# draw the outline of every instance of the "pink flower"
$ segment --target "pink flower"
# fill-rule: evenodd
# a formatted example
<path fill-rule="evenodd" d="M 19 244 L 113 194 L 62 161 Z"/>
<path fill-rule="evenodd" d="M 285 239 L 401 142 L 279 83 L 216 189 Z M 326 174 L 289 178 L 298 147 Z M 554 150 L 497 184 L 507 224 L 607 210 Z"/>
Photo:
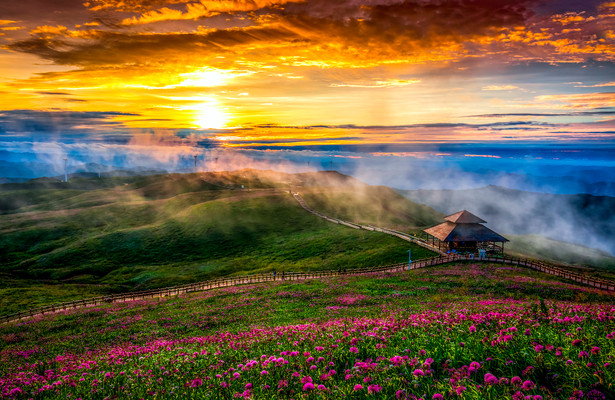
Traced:
<path fill-rule="evenodd" d="M 363 389 L 363 386 L 359 384 L 356 384 L 353 389 L 355 391 L 359 391 Z"/>
<path fill-rule="evenodd" d="M 380 392 L 382 389 L 383 388 L 379 385 L 376 384 L 368 386 L 368 393 L 370 393 L 371 394 Z"/>
<path fill-rule="evenodd" d="M 413 373 L 415 377 L 416 376 L 424 376 L 425 374 L 422 370 L 418 369 L 415 369 Z"/>
<path fill-rule="evenodd" d="M 251 383 L 247 383 L 245 386 L 245 390 L 249 390 L 253 388 L 253 385 Z"/>
<path fill-rule="evenodd" d="M 592 347 L 591 352 L 591 353 L 595 355 L 596 354 L 600 353 L 600 348 L 595 346 L 596 347 Z"/>
<path fill-rule="evenodd" d="M 318 384 L 318 390 L 322 391 L 326 391 L 327 389 L 324 385 L 320 384 L 319 386 Z"/>
<path fill-rule="evenodd" d="M 261 371 L 260 375 L 263 376 L 264 376 L 268 375 L 268 371 L 264 370 L 262 371 Z"/>
<path fill-rule="evenodd" d="M 304 384 L 303 389 L 304 393 L 306 391 L 314 390 L 315 388 L 313 384 L 309 382 Z"/>
<path fill-rule="evenodd" d="M 539 344 L 537 345 L 536 345 L 534 349 L 536 353 L 537 352 L 541 352 L 544 348 L 545 347 Z"/>
<path fill-rule="evenodd" d="M 190 387 L 198 387 L 202 385 L 202 381 L 201 379 L 197 377 L 191 382 Z"/>
<path fill-rule="evenodd" d="M 283 388 L 288 387 L 288 381 L 284 380 L 280 380 L 278 386 L 278 388 Z"/>
<path fill-rule="evenodd" d="M 476 332 L 476 327 L 473 325 L 469 327 L 469 332 L 474 333 L 472 332 Z"/>
<path fill-rule="evenodd" d="M 358 353 L 358 348 L 356 347 L 350 347 L 350 350 L 348 351 L 355 353 L 355 354 Z"/>
<path fill-rule="evenodd" d="M 484 379 L 485 384 L 490 385 L 494 385 L 498 383 L 498 381 L 497 377 L 490 373 L 486 373 L 488 374 L 485 374 Z"/>
<path fill-rule="evenodd" d="M 443 396 L 439 393 L 435 393 L 432 397 L 433 400 L 443 400 Z"/>
<path fill-rule="evenodd" d="M 301 383 L 311 383 L 313 382 L 311 377 L 309 376 L 304 376 L 301 381 Z"/>
<path fill-rule="evenodd" d="M 529 380 L 527 380 L 523 382 L 522 387 L 523 390 L 530 390 L 534 389 L 536 385 L 531 381 Z"/>

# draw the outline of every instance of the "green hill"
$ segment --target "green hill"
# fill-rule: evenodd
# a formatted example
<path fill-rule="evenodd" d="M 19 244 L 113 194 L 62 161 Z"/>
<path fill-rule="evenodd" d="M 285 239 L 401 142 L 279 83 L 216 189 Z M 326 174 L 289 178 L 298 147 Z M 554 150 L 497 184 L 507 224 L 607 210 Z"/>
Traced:
<path fill-rule="evenodd" d="M 23 184 L 11 184 L 0 192 L 0 202 L 4 214 L 0 216 L 0 252 L 3 260 L 0 272 L 0 310 L 7 312 L 16 308 L 107 293 L 146 289 L 188 283 L 223 275 L 286 270 L 335 269 L 388 264 L 405 261 L 408 248 L 412 248 L 415 258 L 431 256 L 430 252 L 381 233 L 355 230 L 329 223 L 303 210 L 288 192 L 288 188 L 320 194 L 318 205 L 327 207 L 325 191 L 364 187 L 368 193 L 386 192 L 393 200 L 385 202 L 396 224 L 417 225 L 412 216 L 413 203 L 384 188 L 371 188 L 351 178 L 333 172 L 291 175 L 265 171 L 245 170 L 231 173 L 175 174 L 152 176 L 76 180 L 57 188 L 58 182 L 27 182 Z M 349 211 L 365 208 L 364 198 L 350 198 L 345 200 Z M 377 215 L 378 205 L 366 210 L 370 219 Z"/>

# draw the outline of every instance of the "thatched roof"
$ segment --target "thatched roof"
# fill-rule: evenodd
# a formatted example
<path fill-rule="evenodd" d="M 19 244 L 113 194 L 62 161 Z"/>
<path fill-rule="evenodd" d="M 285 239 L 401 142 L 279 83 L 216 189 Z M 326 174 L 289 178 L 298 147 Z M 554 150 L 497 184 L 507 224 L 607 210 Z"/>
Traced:
<path fill-rule="evenodd" d="M 425 232 L 445 242 L 469 242 L 473 241 L 482 242 L 506 242 L 509 240 L 488 228 L 478 223 L 469 223 L 457 224 L 447 221 L 443 223 L 425 230 Z"/>
<path fill-rule="evenodd" d="M 446 216 L 444 219 L 453 223 L 485 223 L 487 222 L 471 213 L 466 210 L 463 210 L 456 213 Z"/>

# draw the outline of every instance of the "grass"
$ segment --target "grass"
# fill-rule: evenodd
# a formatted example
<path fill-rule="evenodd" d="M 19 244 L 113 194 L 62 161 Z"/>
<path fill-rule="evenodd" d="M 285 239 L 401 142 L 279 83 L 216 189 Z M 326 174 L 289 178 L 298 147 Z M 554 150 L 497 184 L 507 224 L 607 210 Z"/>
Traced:
<path fill-rule="evenodd" d="M 318 184 L 318 175 L 280 175 L 265 173 L 261 176 L 250 171 L 234 174 L 197 174 L 115 178 L 96 187 L 91 181 L 83 180 L 72 183 L 66 188 L 51 188 L 47 185 L 26 189 L 11 183 L 11 189 L 1 192 L 4 203 L 11 205 L 0 218 L 0 248 L 4 261 L 0 271 L 7 284 L 0 286 L 0 313 L 12 312 L 26 305 L 30 307 L 92 295 L 147 289 L 189 283 L 225 275 L 273 271 L 302 271 L 383 265 L 407 261 L 407 249 L 412 249 L 414 259 L 433 256 L 431 252 L 381 233 L 355 230 L 329 223 L 304 211 L 288 192 L 278 189 L 292 182 L 298 185 Z M 348 178 L 324 173 L 322 184 L 345 186 Z M 237 190 L 242 184 L 251 190 Z M 13 300 L 19 292 L 19 300 Z M 404 200 L 410 208 L 412 203 Z"/>
<path fill-rule="evenodd" d="M 0 389 L 4 395 L 16 398 L 142 398 L 149 397 L 226 399 L 244 393 L 254 399 L 279 398 L 419 398 L 432 399 L 436 393 L 465 399 L 570 398 L 580 389 L 591 398 L 613 398 L 615 371 L 611 366 L 615 351 L 612 295 L 527 269 L 496 264 L 482 265 L 463 263 L 392 274 L 335 277 L 330 279 L 259 284 L 219 289 L 168 298 L 104 305 L 54 314 L 0 327 Z M 523 388 L 513 382 L 516 376 L 527 382 Z M 497 383 L 486 383 L 490 374 L 498 378 Z M 304 386 L 306 382 L 314 382 L 314 389 Z"/>

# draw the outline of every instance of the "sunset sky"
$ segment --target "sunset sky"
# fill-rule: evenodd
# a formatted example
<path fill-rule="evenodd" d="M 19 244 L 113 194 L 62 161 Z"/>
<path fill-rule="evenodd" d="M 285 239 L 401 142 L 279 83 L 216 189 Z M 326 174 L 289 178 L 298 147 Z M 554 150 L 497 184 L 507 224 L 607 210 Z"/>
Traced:
<path fill-rule="evenodd" d="M 77 144 L 131 146 L 187 153 L 196 148 L 233 148 L 257 150 L 342 148 L 357 145 L 373 145 L 374 153 L 412 156 L 402 146 L 451 143 L 491 143 L 521 147 L 538 143 L 614 145 L 615 139 L 615 2 L 560 0 L 314 0 L 25 0 L 0 2 L 0 141 L 5 151 L 0 157 L 43 143 L 55 143 L 65 147 Z"/>

